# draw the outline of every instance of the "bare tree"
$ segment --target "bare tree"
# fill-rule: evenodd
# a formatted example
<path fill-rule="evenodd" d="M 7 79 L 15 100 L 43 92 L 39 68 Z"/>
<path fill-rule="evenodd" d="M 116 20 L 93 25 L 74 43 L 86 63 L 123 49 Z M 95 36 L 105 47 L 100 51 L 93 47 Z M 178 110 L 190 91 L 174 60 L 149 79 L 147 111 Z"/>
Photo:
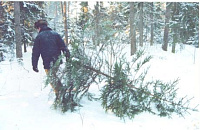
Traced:
<path fill-rule="evenodd" d="M 135 3 L 131 2 L 129 3 L 130 7 L 130 33 L 131 47 L 131 55 L 135 54 L 136 50 L 136 28 L 134 23 L 135 19 L 134 4 Z"/>
<path fill-rule="evenodd" d="M 15 35 L 16 49 L 16 57 L 18 58 L 22 58 L 22 47 L 21 38 L 21 34 L 20 19 L 20 6 L 19 1 L 15 1 L 14 4 L 14 13 L 15 27 Z"/>

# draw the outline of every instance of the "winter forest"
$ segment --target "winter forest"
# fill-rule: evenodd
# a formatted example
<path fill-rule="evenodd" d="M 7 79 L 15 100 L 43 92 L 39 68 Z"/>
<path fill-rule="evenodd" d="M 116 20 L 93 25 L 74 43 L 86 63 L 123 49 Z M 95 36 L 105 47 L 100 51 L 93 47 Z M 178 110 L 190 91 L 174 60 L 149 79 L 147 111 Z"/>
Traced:
<path fill-rule="evenodd" d="M 173 130 L 177 129 L 186 130 L 200 130 L 200 83 L 199 79 L 200 75 L 199 25 L 199 2 L 148 2 L 84 1 L 0 1 L 0 130 L 51 130 L 55 129 L 66 130 L 79 130 L 83 129 L 92 130 L 111 129 L 144 130 L 148 129 L 161 130 Z M 70 52 L 70 58 L 66 60 L 65 54 L 61 54 L 56 62 L 51 67 L 48 73 L 44 70 L 41 55 L 38 64 L 38 73 L 34 72 L 31 60 L 34 43 L 39 31 L 34 28 L 34 22 L 42 19 L 48 21 L 48 27 L 58 33 L 64 41 Z M 56 95 L 54 90 L 59 81 L 59 91 Z"/>

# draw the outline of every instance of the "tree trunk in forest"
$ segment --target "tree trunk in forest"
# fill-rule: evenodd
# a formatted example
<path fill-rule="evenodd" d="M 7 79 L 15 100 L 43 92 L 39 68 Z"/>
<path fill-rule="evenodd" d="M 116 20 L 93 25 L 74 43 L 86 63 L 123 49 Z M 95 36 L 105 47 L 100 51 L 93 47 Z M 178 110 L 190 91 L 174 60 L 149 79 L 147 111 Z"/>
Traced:
<path fill-rule="evenodd" d="M 57 11 L 57 2 L 53 3 L 55 4 L 55 11 L 54 24 L 54 29 L 56 32 L 56 27 L 57 15 L 58 14 Z"/>
<path fill-rule="evenodd" d="M 14 4 L 14 13 L 15 27 L 15 35 L 16 49 L 16 57 L 18 58 L 22 58 L 22 49 L 21 38 L 21 34 L 20 19 L 20 7 L 19 2 L 15 1 Z"/>
<path fill-rule="evenodd" d="M 69 18 L 70 8 L 70 1 L 68 1 L 68 7 L 67 5 L 68 9 L 67 15 Z"/>
<path fill-rule="evenodd" d="M 25 42 L 24 45 L 24 52 L 27 52 L 27 46 Z"/>
<path fill-rule="evenodd" d="M 3 28 L 4 22 L 4 18 L 3 13 L 4 15 L 4 10 L 2 4 L 3 6 L 3 2 L 1 0 L 0 5 L 0 39 L 3 39 Z"/>
<path fill-rule="evenodd" d="M 172 53 L 175 53 L 176 45 L 178 41 L 177 32 L 178 34 L 178 23 L 177 19 L 178 13 L 177 4 L 179 3 L 175 2 L 173 4 L 173 14 L 172 18 L 173 24 L 173 36 L 172 49 Z"/>
<path fill-rule="evenodd" d="M 134 55 L 136 51 L 136 28 L 134 23 L 135 19 L 135 18 L 134 3 L 132 2 L 129 3 L 130 7 L 130 33 L 131 47 L 131 55 Z"/>
<path fill-rule="evenodd" d="M 100 43 L 99 38 L 99 18 L 100 12 L 99 8 L 100 8 L 99 2 L 96 2 L 95 10 L 96 12 L 95 25 L 95 39 L 96 39 L 95 43 L 98 47 Z"/>
<path fill-rule="evenodd" d="M 65 42 L 68 47 L 68 35 L 67 22 L 67 10 L 66 6 L 67 8 L 66 1 L 64 1 L 63 8 L 63 12 L 64 16 L 63 17 L 64 23 L 65 37 Z"/>
<path fill-rule="evenodd" d="M 26 35 L 24 34 L 25 32 L 23 28 L 22 29 L 22 35 L 21 33 L 22 37 L 22 42 L 24 49 L 24 53 L 27 52 L 27 44 L 28 44 L 26 40 Z M 25 27 L 25 19 L 23 17 L 21 21 L 23 21 L 22 24 L 23 27 Z"/>
<path fill-rule="evenodd" d="M 64 16 L 63 11 L 63 5 L 62 0 L 60 3 L 62 16 Z"/>
<path fill-rule="evenodd" d="M 167 51 L 168 45 L 168 41 L 169 27 L 170 13 L 170 7 L 171 3 L 167 2 L 166 5 L 165 21 L 164 36 L 164 44 L 162 45 L 162 49 L 165 51 Z"/>
<path fill-rule="evenodd" d="M 153 24 L 154 26 L 153 14 L 153 10 L 154 6 L 153 2 L 149 5 L 151 5 L 151 12 L 150 16 L 151 22 L 151 34 L 150 45 L 152 46 L 154 41 L 153 40 L 154 35 L 153 30 L 154 32 L 154 28 Z"/>
<path fill-rule="evenodd" d="M 140 46 L 143 47 L 143 2 L 140 2 L 139 5 L 140 10 L 139 15 L 140 20 L 139 25 L 139 29 L 140 37 L 139 35 Z"/>

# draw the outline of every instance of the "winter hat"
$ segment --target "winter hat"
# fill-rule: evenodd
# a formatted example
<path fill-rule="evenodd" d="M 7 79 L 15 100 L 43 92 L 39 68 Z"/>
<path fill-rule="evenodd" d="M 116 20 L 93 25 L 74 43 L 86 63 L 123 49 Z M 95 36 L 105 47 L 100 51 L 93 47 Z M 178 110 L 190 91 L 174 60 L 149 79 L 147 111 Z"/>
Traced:
<path fill-rule="evenodd" d="M 37 29 L 42 26 L 44 25 L 47 26 L 48 24 L 46 20 L 37 20 L 39 21 L 35 22 L 34 27 Z"/>

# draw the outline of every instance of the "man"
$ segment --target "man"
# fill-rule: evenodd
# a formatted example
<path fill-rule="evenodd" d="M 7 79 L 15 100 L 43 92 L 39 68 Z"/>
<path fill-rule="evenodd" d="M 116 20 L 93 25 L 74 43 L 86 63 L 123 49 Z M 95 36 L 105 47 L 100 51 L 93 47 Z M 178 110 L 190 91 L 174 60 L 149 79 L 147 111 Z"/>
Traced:
<path fill-rule="evenodd" d="M 34 42 L 34 45 L 32 51 L 32 63 L 33 69 L 35 72 L 39 72 L 38 67 L 37 69 L 38 62 L 40 55 L 41 55 L 43 62 L 44 68 L 46 73 L 48 74 L 50 69 L 55 63 L 58 59 L 61 54 L 61 50 L 65 55 L 67 60 L 70 56 L 70 53 L 64 42 L 59 34 L 47 26 L 47 21 L 45 20 L 39 20 L 36 22 L 34 27 L 38 30 L 39 33 L 36 38 Z M 53 88 L 56 95 L 58 94 L 59 90 L 59 89 L 62 85 L 60 81 L 61 80 L 56 80 L 56 82 L 51 81 L 53 82 L 51 84 Z M 52 71 L 52 75 L 57 79 L 56 73 L 58 69 L 58 67 Z"/>

